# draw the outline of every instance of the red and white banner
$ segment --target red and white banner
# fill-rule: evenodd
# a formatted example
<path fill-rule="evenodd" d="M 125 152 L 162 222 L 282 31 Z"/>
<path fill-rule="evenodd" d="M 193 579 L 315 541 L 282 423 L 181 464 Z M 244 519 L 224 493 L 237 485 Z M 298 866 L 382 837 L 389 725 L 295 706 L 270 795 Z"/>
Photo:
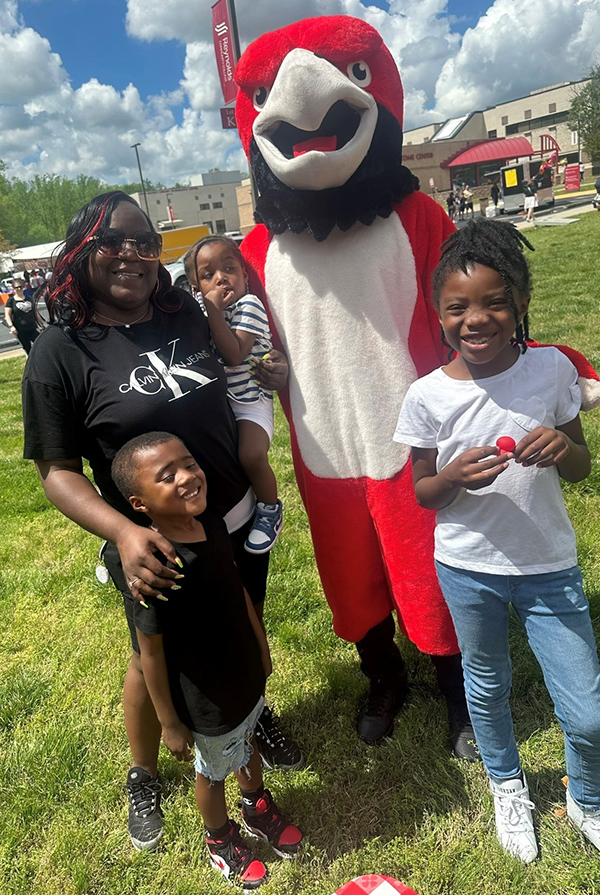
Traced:
<path fill-rule="evenodd" d="M 234 73 L 236 62 L 234 44 L 227 0 L 219 0 L 212 7 L 212 18 L 213 36 L 217 65 L 225 103 L 228 104 L 236 100 L 237 88 L 234 81 Z"/>
<path fill-rule="evenodd" d="M 369 875 L 356 878 L 343 886 L 333 895 L 401 895 L 418 895 L 414 891 L 402 883 L 392 878 L 379 875 Z"/>

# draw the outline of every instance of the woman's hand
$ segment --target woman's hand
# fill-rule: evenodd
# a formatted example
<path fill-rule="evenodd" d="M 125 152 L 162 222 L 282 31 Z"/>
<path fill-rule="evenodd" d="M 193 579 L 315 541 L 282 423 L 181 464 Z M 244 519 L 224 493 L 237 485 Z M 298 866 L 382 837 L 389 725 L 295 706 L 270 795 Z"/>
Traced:
<path fill-rule="evenodd" d="M 162 736 L 164 744 L 174 757 L 179 761 L 191 761 L 193 757 L 191 750 L 194 744 L 194 740 L 191 732 L 180 720 L 168 726 L 163 726 L 162 731 Z"/>
<path fill-rule="evenodd" d="M 123 533 L 117 538 L 116 543 L 129 589 L 133 597 L 143 603 L 146 595 L 166 599 L 160 591 L 177 585 L 177 579 L 184 577 L 178 572 L 174 571 L 163 565 L 155 555 L 156 550 L 160 552 L 175 565 L 182 565 L 171 542 L 154 530 L 133 524 L 126 527 Z"/>
<path fill-rule="evenodd" d="M 253 363 L 253 374 L 258 381 L 260 385 L 269 390 L 280 390 L 286 386 L 289 374 L 289 367 L 286 355 L 276 349 L 271 349 L 267 356 Z"/>

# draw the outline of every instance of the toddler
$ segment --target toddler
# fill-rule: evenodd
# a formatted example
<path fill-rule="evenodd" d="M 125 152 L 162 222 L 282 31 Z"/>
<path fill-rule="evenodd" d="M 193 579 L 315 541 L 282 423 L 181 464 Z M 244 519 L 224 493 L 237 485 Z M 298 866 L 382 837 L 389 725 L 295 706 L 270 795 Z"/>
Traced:
<path fill-rule="evenodd" d="M 260 554 L 270 551 L 279 536 L 283 524 L 282 505 L 277 495 L 277 482 L 267 456 L 273 435 L 273 393 L 261 386 L 253 377 L 253 367 L 267 358 L 272 346 L 271 335 L 264 306 L 257 296 L 248 293 L 248 277 L 239 248 L 230 238 L 218 236 L 209 236 L 201 240 L 190 249 L 184 260 L 186 273 L 194 290 L 201 295 L 208 319 L 217 355 L 226 367 L 229 399 L 237 424 L 239 458 L 257 498 L 256 516 L 245 546 L 249 552 Z"/>

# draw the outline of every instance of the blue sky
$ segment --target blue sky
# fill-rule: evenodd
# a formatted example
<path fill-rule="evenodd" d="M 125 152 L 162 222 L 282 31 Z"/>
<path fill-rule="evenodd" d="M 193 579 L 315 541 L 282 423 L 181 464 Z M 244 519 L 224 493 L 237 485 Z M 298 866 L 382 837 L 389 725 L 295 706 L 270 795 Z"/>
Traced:
<path fill-rule="evenodd" d="M 223 105 L 215 64 L 211 30 L 211 0 L 0 0 L 0 155 L 10 175 L 28 179 L 36 174 L 93 175 L 113 184 L 138 178 L 132 144 L 140 141 L 145 175 L 154 180 L 185 182 L 192 175 L 213 167 L 245 169 L 246 164 L 236 132 L 222 130 L 218 108 Z M 379 30 L 399 66 L 405 93 L 405 129 L 457 116 L 563 81 L 576 81 L 586 75 L 600 47 L 600 0 L 456 0 L 235 0 L 243 43 L 307 15 L 343 13 L 364 19 Z"/>
<path fill-rule="evenodd" d="M 128 37 L 125 26 L 127 6 L 126 0 L 22 0 L 19 8 L 27 24 L 49 40 L 53 50 L 59 53 L 76 88 L 93 76 L 122 90 L 133 80 L 143 97 L 177 89 L 185 57 L 185 43 L 173 39 L 152 43 Z M 489 4 L 480 0 L 450 0 L 447 5 L 448 12 L 455 20 L 455 30 L 462 34 L 469 27 L 473 26 Z M 386 0 L 371 0 L 371 5 L 386 11 L 390 6 Z"/>

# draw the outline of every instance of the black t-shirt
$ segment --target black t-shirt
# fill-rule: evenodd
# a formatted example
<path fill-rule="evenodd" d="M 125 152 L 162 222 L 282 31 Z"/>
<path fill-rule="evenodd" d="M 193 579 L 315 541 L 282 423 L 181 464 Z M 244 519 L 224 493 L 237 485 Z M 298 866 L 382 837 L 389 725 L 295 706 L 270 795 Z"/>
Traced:
<path fill-rule="evenodd" d="M 263 693 L 265 678 L 259 646 L 247 611 L 241 578 L 234 562 L 233 549 L 223 520 L 208 509 L 200 518 L 208 540 L 191 544 L 173 543 L 184 565 L 181 591 L 168 593 L 169 599 L 167 603 L 147 597 L 148 610 L 134 600 L 134 621 L 137 628 L 147 634 L 162 634 L 172 700 L 182 722 L 198 733 L 216 736 L 232 731 L 249 715 Z"/>
<path fill-rule="evenodd" d="M 12 316 L 13 324 L 17 330 L 36 329 L 36 320 L 34 304 L 31 297 L 18 298 L 13 294 L 8 299 L 5 306 L 12 311 Z"/>
<path fill-rule="evenodd" d="M 23 382 L 23 407 L 25 430 L 24 458 L 39 460 L 62 460 L 84 457 L 89 461 L 96 484 L 109 504 L 140 525 L 147 517 L 133 511 L 111 480 L 111 463 L 118 449 L 132 437 L 152 431 L 165 431 L 181 437 L 207 476 L 209 504 L 223 515 L 242 499 L 249 485 L 238 460 L 236 424 L 227 400 L 227 383 L 224 369 L 210 349 L 208 322 L 197 303 L 185 292 L 181 309 L 173 314 L 154 309 L 153 320 L 128 327 L 90 325 L 72 333 L 55 326 L 47 328 L 34 343 L 26 367 Z"/>

